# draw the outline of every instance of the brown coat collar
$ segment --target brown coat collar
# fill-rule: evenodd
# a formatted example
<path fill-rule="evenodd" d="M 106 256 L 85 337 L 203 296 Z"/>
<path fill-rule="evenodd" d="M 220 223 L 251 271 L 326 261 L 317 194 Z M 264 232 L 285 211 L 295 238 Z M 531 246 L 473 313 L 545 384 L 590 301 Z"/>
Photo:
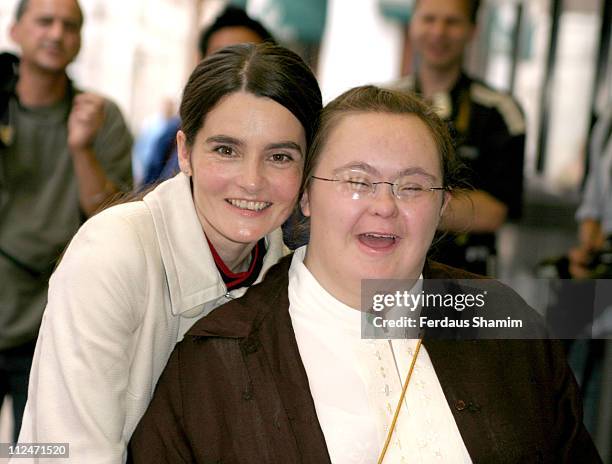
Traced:
<path fill-rule="evenodd" d="M 224 305 L 222 311 L 216 310 L 198 322 L 187 332 L 186 336 L 203 337 L 210 337 L 245 338 L 258 328 L 266 315 L 272 311 L 280 309 L 287 309 L 289 304 L 287 295 L 288 279 L 288 274 L 293 254 L 283 257 L 275 266 L 270 269 L 262 282 L 252 288 L 257 288 L 262 291 L 249 291 L 242 297 Z M 423 271 L 424 279 L 479 279 L 484 277 L 435 262 L 427 260 Z"/>

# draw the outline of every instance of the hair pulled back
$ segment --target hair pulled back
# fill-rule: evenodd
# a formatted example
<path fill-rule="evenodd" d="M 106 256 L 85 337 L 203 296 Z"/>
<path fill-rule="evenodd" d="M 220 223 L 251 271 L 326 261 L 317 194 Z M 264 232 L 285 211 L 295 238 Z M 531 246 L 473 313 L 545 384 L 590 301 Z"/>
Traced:
<path fill-rule="evenodd" d="M 243 44 L 227 47 L 201 61 L 192 73 L 185 87 L 180 107 L 181 127 L 186 136 L 187 145 L 192 146 L 197 133 L 203 125 L 207 115 L 219 102 L 222 98 L 235 92 L 244 91 L 259 97 L 270 98 L 287 109 L 299 120 L 303 127 L 308 149 L 313 139 L 322 105 L 321 93 L 316 79 L 309 67 L 297 54 L 283 47 L 267 43 L 260 44 Z"/>

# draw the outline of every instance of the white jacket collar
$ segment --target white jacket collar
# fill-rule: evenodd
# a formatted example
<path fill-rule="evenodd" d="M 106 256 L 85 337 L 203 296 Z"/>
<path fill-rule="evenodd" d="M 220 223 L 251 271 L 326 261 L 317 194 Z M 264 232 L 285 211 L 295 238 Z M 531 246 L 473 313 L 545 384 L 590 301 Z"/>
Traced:
<path fill-rule="evenodd" d="M 151 212 L 169 289 L 172 314 L 177 315 L 204 309 L 203 304 L 217 299 L 226 293 L 226 287 L 217 269 L 193 203 L 189 177 L 181 173 L 161 184 L 144 197 L 144 201 Z M 266 236 L 267 251 L 258 281 L 260 281 L 264 273 L 284 255 L 288 252 L 282 241 L 282 232 L 279 228 Z"/>

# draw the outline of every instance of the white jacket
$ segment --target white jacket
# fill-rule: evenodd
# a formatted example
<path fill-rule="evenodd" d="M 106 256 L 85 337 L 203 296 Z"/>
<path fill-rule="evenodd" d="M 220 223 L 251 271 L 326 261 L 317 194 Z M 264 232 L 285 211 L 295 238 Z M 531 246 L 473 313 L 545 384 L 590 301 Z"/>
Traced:
<path fill-rule="evenodd" d="M 235 290 L 226 295 L 226 288 L 214 262 L 195 210 L 188 178 L 182 173 L 161 184 L 141 201 L 116 206 L 100 213 L 86 222 L 74 237 L 50 281 L 49 296 L 38 339 L 30 378 L 28 396 L 19 443 L 70 443 L 70 462 L 80 464 L 125 463 L 127 442 L 149 403 L 157 381 L 175 345 L 197 320 L 228 300 L 242 295 L 246 289 Z M 282 242 L 282 234 L 280 228 L 267 236 L 267 251 L 259 279 L 287 251 Z M 58 459 L 27 460 L 18 458 L 17 463 L 35 462 L 56 464 Z"/>

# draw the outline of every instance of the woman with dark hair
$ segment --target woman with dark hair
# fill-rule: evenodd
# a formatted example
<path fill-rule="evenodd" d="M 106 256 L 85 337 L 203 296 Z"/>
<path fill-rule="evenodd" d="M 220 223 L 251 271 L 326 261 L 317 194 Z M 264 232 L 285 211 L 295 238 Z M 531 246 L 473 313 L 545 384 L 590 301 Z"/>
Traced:
<path fill-rule="evenodd" d="M 455 184 L 456 163 L 447 129 L 431 109 L 412 96 L 367 85 L 347 92 L 325 106 L 305 169 L 301 209 L 310 219 L 310 243 L 272 267 L 261 284 L 251 288 L 242 299 L 228 303 L 194 325 L 171 356 L 148 409 L 134 433 L 129 449 L 135 463 L 342 463 L 447 463 L 600 462 L 594 447 L 582 423 L 577 388 L 558 344 L 545 340 L 457 340 L 424 338 L 362 339 L 362 324 L 372 320 L 362 301 L 362 284 L 366 279 L 404 280 L 413 294 L 430 289 L 430 279 L 478 279 L 476 275 L 429 261 L 426 255 Z M 490 280 L 486 311 L 517 310 L 533 330 L 538 330 L 538 319 L 511 289 Z M 469 289 L 459 283 L 448 287 L 449 297 L 462 291 Z M 454 316 L 461 322 L 463 312 Z"/>
<path fill-rule="evenodd" d="M 244 43 L 276 43 L 270 32 L 258 21 L 248 16 L 244 10 L 229 4 L 215 20 L 211 25 L 203 30 L 198 41 L 198 60 L 202 60 L 213 53 L 228 46 Z M 141 153 L 140 157 L 147 160 L 141 185 L 145 186 L 174 176 L 179 170 L 176 142 L 176 134 L 180 126 L 180 119 L 177 115 L 168 119 L 152 147 L 150 153 Z"/>
<path fill-rule="evenodd" d="M 20 442 L 69 443 L 71 463 L 125 462 L 126 444 L 149 401 L 158 378 L 176 344 L 193 323 L 223 303 L 240 296 L 285 253 L 280 227 L 295 207 L 307 154 L 322 105 L 318 84 L 310 69 L 296 54 L 278 46 L 266 44 L 230 46 L 198 64 L 184 90 L 180 111 L 182 125 L 176 137 L 181 173 L 156 187 L 141 200 L 112 207 L 91 218 L 75 236 L 50 281 L 49 298 L 36 348 Z"/>

